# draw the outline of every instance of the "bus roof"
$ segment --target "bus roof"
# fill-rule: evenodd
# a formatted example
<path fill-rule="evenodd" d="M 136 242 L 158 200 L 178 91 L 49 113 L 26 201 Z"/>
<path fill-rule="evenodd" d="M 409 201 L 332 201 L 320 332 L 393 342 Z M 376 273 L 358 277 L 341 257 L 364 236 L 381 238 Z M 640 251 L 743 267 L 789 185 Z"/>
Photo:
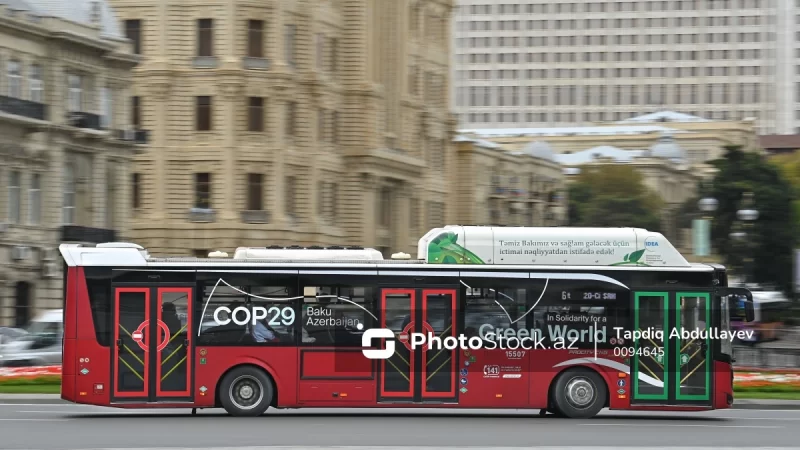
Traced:
<path fill-rule="evenodd" d="M 150 255 L 146 249 L 138 244 L 124 242 L 104 243 L 91 246 L 80 244 L 61 244 L 59 250 L 68 266 L 173 266 L 177 265 L 274 266 L 334 264 L 338 266 L 357 266 L 370 267 L 392 265 L 425 265 L 429 267 L 441 265 L 465 265 L 517 267 L 565 267 L 578 268 L 603 267 L 613 269 L 646 268 L 712 270 L 712 266 L 689 263 L 662 234 L 636 228 L 515 227 L 466 226 L 448 226 L 431 230 L 418 241 L 417 260 L 410 259 L 408 254 L 395 254 L 396 259 L 384 259 L 381 253 L 371 248 L 333 246 L 329 247 L 238 247 L 231 259 L 224 252 L 212 252 L 208 258 L 178 257 L 157 258 Z"/>

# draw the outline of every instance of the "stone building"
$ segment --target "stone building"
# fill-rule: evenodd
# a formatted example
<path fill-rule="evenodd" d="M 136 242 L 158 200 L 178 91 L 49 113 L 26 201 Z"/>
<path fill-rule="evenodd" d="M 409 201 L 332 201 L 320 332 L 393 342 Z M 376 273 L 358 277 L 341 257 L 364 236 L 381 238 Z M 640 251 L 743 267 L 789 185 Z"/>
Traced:
<path fill-rule="evenodd" d="M 399 2 L 348 0 L 250 2 L 235 0 L 207 5 L 201 2 L 175 4 L 154 0 L 111 0 L 125 31 L 144 60 L 135 70 L 133 89 L 134 125 L 152 130 L 152 146 L 136 159 L 132 225 L 134 239 L 155 254 L 203 254 L 216 249 L 230 251 L 241 245 L 366 245 L 388 252 L 413 251 L 422 231 L 455 218 L 445 202 L 452 179 L 454 122 L 448 108 L 448 89 L 451 0 Z"/>
<path fill-rule="evenodd" d="M 461 133 L 484 139 L 489 139 L 512 149 L 521 149 L 533 140 L 546 141 L 556 154 L 578 152 L 597 146 L 611 146 L 623 149 L 638 150 L 649 148 L 657 142 L 665 133 L 671 135 L 676 143 L 682 148 L 689 163 L 698 164 L 721 157 L 726 145 L 739 145 L 748 151 L 761 151 L 754 120 L 714 120 L 674 111 L 660 111 L 655 113 L 638 116 L 623 120 L 610 122 L 600 122 L 587 126 L 577 126 L 530 128 L 463 129 Z"/>
<path fill-rule="evenodd" d="M 127 104 L 131 70 L 137 62 L 111 10 L 104 1 L 76 0 L 0 0 L 0 161 L 0 253 L 0 326 L 24 326 L 38 310 L 62 306 L 62 268 L 56 246 L 62 241 L 91 242 L 115 240 L 127 237 L 128 204 L 130 183 L 129 162 L 147 136 L 130 130 Z"/>
<path fill-rule="evenodd" d="M 691 163 L 686 151 L 677 142 L 671 133 L 664 133 L 659 136 L 658 140 L 646 149 L 624 149 L 607 145 L 593 147 L 582 151 L 559 154 L 555 158 L 562 166 L 568 182 L 570 177 L 578 174 L 587 167 L 624 164 L 632 167 L 641 174 L 645 185 L 660 196 L 664 203 L 664 207 L 661 213 L 665 236 L 678 245 L 686 245 L 686 232 L 678 229 L 676 213 L 683 203 L 695 196 L 698 184 L 705 178 L 713 176 L 714 170 L 710 165 L 703 163 Z"/>
<path fill-rule="evenodd" d="M 567 225 L 567 191 L 561 165 L 555 160 L 556 156 L 546 143 L 533 142 L 520 151 L 508 151 L 495 142 L 459 136 L 456 140 L 456 157 L 458 172 L 467 176 L 458 177 L 454 185 L 453 206 L 460 224 L 526 226 L 550 226 Z"/>

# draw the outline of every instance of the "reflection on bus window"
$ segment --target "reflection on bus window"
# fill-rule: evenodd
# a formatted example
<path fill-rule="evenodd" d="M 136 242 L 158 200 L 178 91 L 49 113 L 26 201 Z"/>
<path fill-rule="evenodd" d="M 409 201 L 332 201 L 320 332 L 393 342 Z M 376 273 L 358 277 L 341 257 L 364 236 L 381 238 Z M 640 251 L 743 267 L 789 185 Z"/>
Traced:
<path fill-rule="evenodd" d="M 304 290 L 303 302 L 301 311 L 302 331 L 302 343 L 317 346 L 333 346 L 360 347 L 362 331 L 373 325 L 376 316 L 373 298 L 373 289 L 368 287 L 334 286 L 306 286 Z"/>
<path fill-rule="evenodd" d="M 205 287 L 204 298 L 204 312 L 200 325 L 198 344 L 205 345 L 221 345 L 240 344 L 263 345 L 289 344 L 294 342 L 294 325 L 296 321 L 296 311 L 288 288 L 283 286 L 238 286 L 218 285 Z"/>

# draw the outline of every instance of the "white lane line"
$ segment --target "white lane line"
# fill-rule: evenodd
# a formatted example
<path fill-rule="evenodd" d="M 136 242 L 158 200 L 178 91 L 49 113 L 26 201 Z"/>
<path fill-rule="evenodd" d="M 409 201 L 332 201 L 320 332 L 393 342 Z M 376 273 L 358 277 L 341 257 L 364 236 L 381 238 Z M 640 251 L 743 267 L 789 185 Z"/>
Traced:
<path fill-rule="evenodd" d="M 721 419 L 744 420 L 763 420 L 786 421 L 800 421 L 800 418 L 774 418 L 752 417 L 737 417 L 729 416 L 731 417 L 725 416 L 713 416 L 714 419 Z"/>
<path fill-rule="evenodd" d="M 356 446 L 262 446 L 260 447 L 212 447 L 204 450 L 368 450 L 408 450 L 410 447 Z M 595 446 L 548 446 L 526 447 L 474 446 L 448 447 L 414 447 L 415 450 L 452 450 L 456 448 L 469 449 L 506 450 L 536 449 L 543 450 L 584 450 L 588 449 L 601 450 L 619 450 L 621 447 Z M 679 448 L 683 450 L 742 450 L 742 447 L 704 447 L 696 446 L 694 447 L 626 447 L 631 449 L 646 450 L 663 450 L 667 448 Z M 99 448 L 93 450 L 197 450 L 194 448 Z M 753 450 L 763 450 L 790 449 L 794 447 L 748 447 Z"/>
<path fill-rule="evenodd" d="M 68 421 L 72 419 L 58 419 L 52 418 L 54 419 L 48 418 L 43 419 L 35 418 L 0 418 L 0 421 L 44 421 L 48 422 L 53 421 Z"/>
<path fill-rule="evenodd" d="M 11 407 L 26 406 L 49 407 L 97 407 L 92 405 L 88 405 L 62 404 L 35 403 L 0 403 L 0 407 Z"/>
<path fill-rule="evenodd" d="M 787 428 L 783 426 L 762 426 L 740 425 L 722 425 L 700 424 L 664 424 L 660 423 L 656 424 L 644 424 L 638 423 L 634 425 L 638 428 L 643 427 L 676 427 L 680 428 L 685 427 L 721 428 L 755 428 L 764 429 Z M 604 423 L 600 424 L 576 424 L 582 426 L 624 426 L 631 427 L 630 423 Z"/>

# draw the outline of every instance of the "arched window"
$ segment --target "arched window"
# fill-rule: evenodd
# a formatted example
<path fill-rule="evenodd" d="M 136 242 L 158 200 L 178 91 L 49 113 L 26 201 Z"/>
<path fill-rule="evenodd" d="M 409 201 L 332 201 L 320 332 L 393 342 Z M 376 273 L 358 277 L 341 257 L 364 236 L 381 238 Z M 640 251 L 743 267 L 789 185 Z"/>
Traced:
<path fill-rule="evenodd" d="M 73 164 L 67 164 L 64 172 L 63 191 L 62 214 L 62 225 L 70 225 L 74 224 L 75 220 L 76 180 L 75 177 L 75 170 Z"/>

